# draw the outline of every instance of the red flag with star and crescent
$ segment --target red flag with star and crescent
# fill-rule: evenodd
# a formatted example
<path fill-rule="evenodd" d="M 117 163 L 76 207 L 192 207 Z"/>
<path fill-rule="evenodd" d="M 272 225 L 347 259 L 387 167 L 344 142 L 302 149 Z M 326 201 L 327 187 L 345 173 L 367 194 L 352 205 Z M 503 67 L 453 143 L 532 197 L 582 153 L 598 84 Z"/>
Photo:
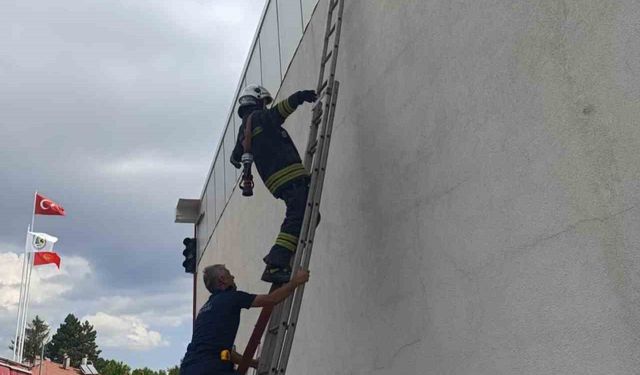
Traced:
<path fill-rule="evenodd" d="M 63 216 L 65 215 L 65 211 L 63 207 L 55 202 L 44 196 L 36 193 L 35 204 L 35 215 L 58 215 Z"/>
<path fill-rule="evenodd" d="M 42 252 L 34 252 L 34 266 L 42 265 L 47 264 L 56 264 L 59 270 L 60 266 L 61 260 L 58 254 L 53 252 L 40 251 Z"/>

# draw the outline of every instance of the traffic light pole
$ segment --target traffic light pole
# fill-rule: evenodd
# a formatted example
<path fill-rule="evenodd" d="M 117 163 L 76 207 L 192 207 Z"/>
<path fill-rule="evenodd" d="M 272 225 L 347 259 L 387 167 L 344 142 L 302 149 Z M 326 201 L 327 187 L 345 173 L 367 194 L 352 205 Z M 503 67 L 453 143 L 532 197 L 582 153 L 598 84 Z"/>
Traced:
<path fill-rule="evenodd" d="M 196 314 L 196 295 L 197 277 L 197 273 L 196 271 L 193 275 L 193 293 L 192 320 L 192 324 L 195 324 Z"/>
<path fill-rule="evenodd" d="M 192 292 L 193 290 L 192 312 L 192 331 L 193 329 L 195 324 L 196 314 L 196 300 L 197 274 L 198 276 L 197 267 L 198 262 L 197 259 L 197 246 L 196 248 L 196 266 L 193 275 L 193 285 Z M 194 226 L 194 229 L 193 238 L 197 239 L 197 235 L 196 226 Z"/>

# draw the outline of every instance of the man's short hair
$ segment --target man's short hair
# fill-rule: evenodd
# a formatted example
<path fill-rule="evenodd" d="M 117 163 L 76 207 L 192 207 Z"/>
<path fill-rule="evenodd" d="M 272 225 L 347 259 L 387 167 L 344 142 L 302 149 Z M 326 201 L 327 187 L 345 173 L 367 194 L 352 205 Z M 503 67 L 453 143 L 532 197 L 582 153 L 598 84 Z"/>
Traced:
<path fill-rule="evenodd" d="M 217 264 L 210 266 L 206 267 L 203 272 L 203 279 L 205 286 L 210 293 L 214 293 L 215 290 L 217 290 L 217 282 L 219 277 L 224 275 L 226 269 L 225 265 L 221 264 Z"/>

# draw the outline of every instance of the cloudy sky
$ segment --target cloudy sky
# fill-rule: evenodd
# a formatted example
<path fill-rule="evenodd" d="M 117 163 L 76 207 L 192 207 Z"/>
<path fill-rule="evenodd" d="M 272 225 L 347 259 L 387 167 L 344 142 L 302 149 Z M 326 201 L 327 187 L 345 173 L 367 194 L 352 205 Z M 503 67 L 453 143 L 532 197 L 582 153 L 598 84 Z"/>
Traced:
<path fill-rule="evenodd" d="M 0 356 L 10 357 L 7 347 L 14 334 L 25 229 L 31 219 L 33 192 L 37 190 L 65 206 L 67 217 L 37 217 L 36 230 L 59 236 L 56 249 L 63 259 L 61 271 L 50 265 L 34 269 L 30 318 L 38 314 L 56 329 L 69 312 L 95 325 L 103 356 L 124 361 L 135 367 L 164 368 L 178 363 L 190 338 L 191 278 L 182 270 L 182 238 L 192 233 L 191 225 L 173 223 L 177 198 L 199 196 L 264 4 L 264 0 L 130 0 L 122 1 L 82 0 L 66 1 L 32 0 L 20 1 L 0 0 L 0 255 Z"/>

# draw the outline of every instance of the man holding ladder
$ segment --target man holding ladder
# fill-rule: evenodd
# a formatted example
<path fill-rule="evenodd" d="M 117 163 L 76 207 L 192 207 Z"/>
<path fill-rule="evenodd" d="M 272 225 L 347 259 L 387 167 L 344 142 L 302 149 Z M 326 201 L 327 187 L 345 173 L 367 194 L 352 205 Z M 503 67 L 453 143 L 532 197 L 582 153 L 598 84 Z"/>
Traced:
<path fill-rule="evenodd" d="M 203 280 L 206 288 L 211 294 L 208 300 L 201 308 L 196 318 L 191 342 L 188 346 L 180 368 L 180 375 L 234 375 L 234 364 L 239 364 L 243 357 L 233 349 L 234 343 L 239 325 L 241 309 L 245 309 L 257 307 L 273 307 L 288 297 L 296 288 L 309 280 L 309 272 L 300 270 L 288 283 L 266 295 L 256 295 L 237 290 L 234 277 L 224 265 L 213 265 L 203 269 Z M 257 361 L 253 361 L 251 367 L 257 367 Z"/>

